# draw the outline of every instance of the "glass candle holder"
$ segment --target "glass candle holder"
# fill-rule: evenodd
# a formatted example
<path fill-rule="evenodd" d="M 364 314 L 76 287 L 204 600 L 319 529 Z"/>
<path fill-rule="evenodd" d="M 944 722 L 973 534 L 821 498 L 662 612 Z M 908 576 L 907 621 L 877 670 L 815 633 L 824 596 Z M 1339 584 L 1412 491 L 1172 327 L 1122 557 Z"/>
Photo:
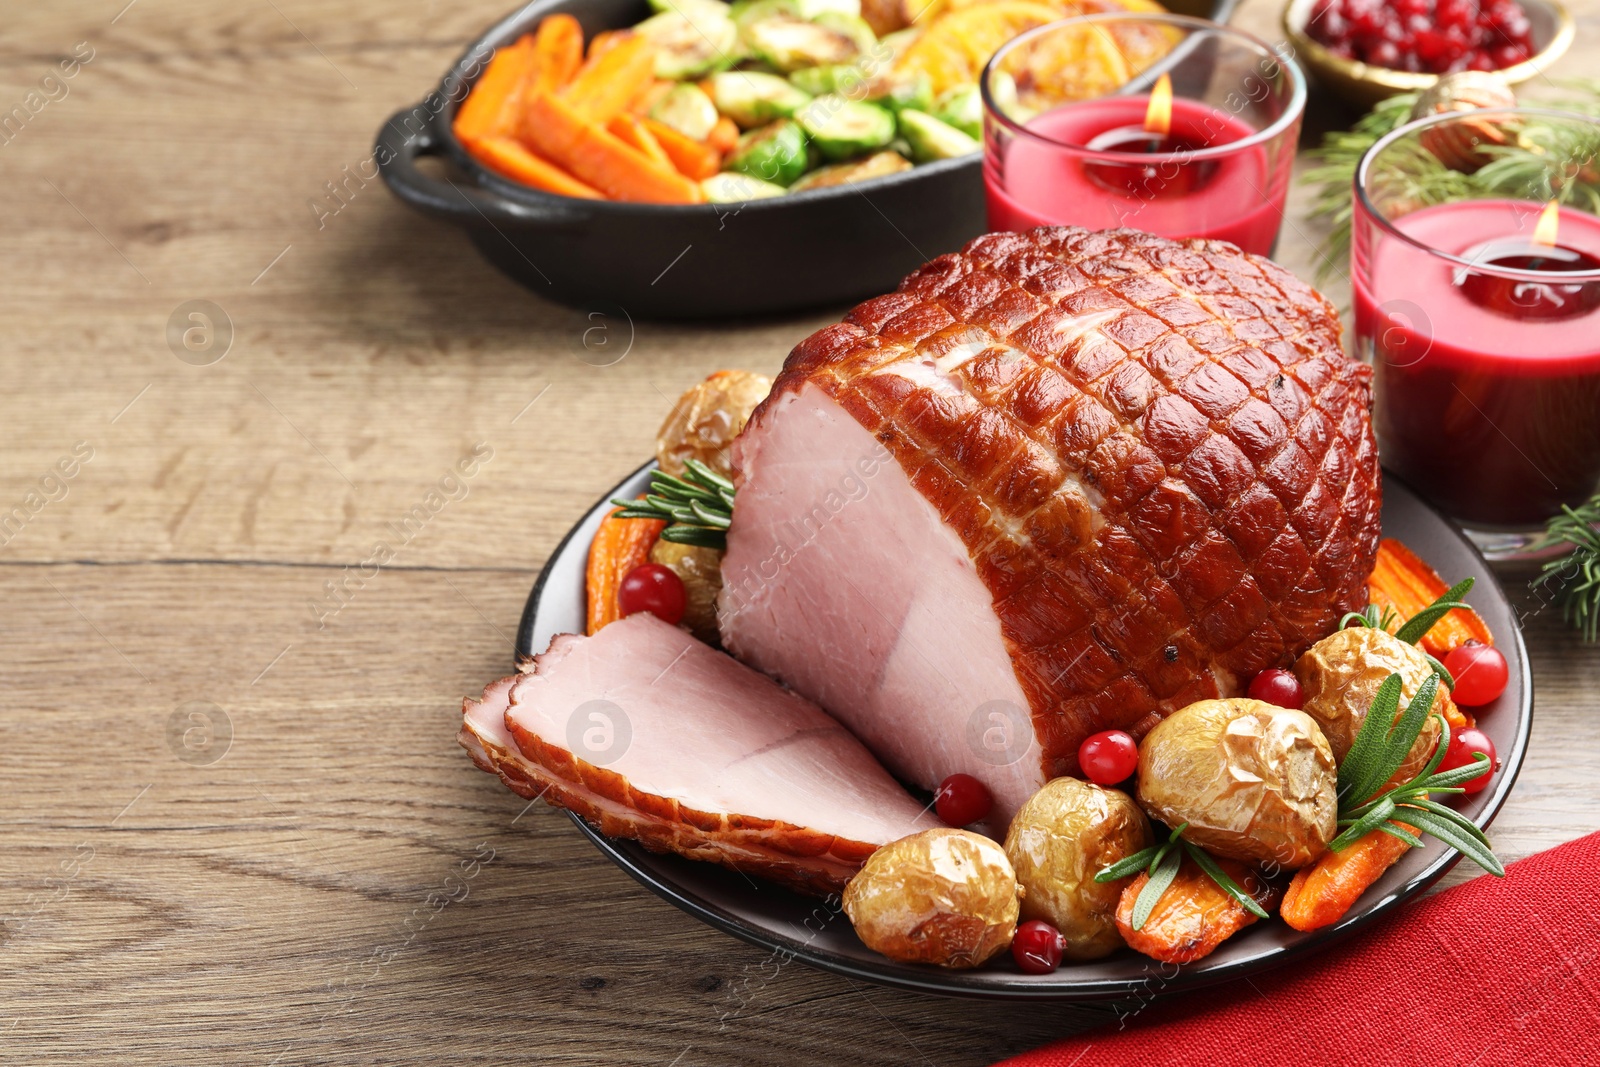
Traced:
<path fill-rule="evenodd" d="M 1094 229 L 1129 227 L 1172 238 L 1206 237 L 1230 241 L 1251 252 L 1270 255 L 1280 229 L 1305 98 L 1305 78 L 1293 61 L 1247 33 L 1204 20 L 1174 15 L 1113 13 L 1076 17 L 1038 27 L 1011 40 L 992 57 L 981 80 L 985 107 L 985 178 L 990 229 L 1021 230 L 1041 225 L 1068 224 Z"/>
<path fill-rule="evenodd" d="M 1384 466 L 1461 524 L 1491 559 L 1528 554 L 1544 521 L 1565 505 L 1579 505 L 1600 485 L 1600 218 L 1591 212 L 1600 207 L 1600 122 L 1571 112 L 1519 109 L 1447 113 L 1408 124 L 1374 144 L 1357 168 L 1352 238 L 1352 276 L 1357 354 L 1375 368 L 1377 434 Z"/>

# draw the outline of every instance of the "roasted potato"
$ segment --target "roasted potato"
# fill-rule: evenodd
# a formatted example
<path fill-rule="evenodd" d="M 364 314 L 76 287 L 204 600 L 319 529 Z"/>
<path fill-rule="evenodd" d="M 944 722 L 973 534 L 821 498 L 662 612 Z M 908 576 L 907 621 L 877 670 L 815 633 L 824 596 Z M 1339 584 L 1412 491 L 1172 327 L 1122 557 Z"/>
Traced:
<path fill-rule="evenodd" d="M 1380 686 L 1392 672 L 1402 677 L 1401 712 L 1434 670 L 1422 651 L 1383 630 L 1365 626 L 1354 626 L 1340 630 L 1316 644 L 1296 661 L 1293 669 L 1305 695 L 1303 710 L 1316 721 L 1326 737 L 1336 759 L 1342 761 L 1351 748 Z M 1422 769 L 1441 735 L 1438 720 L 1430 716 L 1396 777 L 1404 782 Z M 1448 716 L 1453 705 L 1446 687 L 1440 685 L 1433 709 Z"/>
<path fill-rule="evenodd" d="M 1328 741 L 1310 715 L 1243 698 L 1201 701 L 1185 707 L 1158 724 L 1140 743 L 1137 798 L 1149 815 L 1171 826 L 1188 823 L 1184 838 L 1218 856 L 1295 870 L 1317 858 L 1337 830 L 1336 764 Z"/>
<path fill-rule="evenodd" d="M 923 831 L 878 848 L 844 890 L 843 907 L 863 943 L 883 955 L 902 962 L 928 963 L 951 968 L 976 967 L 1009 946 L 1017 925 L 1021 890 L 1005 853 L 994 841 L 969 831 L 941 828 Z"/>
<path fill-rule="evenodd" d="M 650 549 L 650 561 L 668 567 L 683 581 L 686 594 L 685 612 L 681 621 L 700 640 L 715 647 L 720 646 L 716 609 L 716 600 L 722 586 L 720 564 L 723 553 L 713 548 L 694 546 L 658 539 Z"/>
<path fill-rule="evenodd" d="M 1099 959 L 1120 947 L 1123 942 L 1116 928 L 1115 915 L 1122 889 L 1132 877 L 1104 884 L 1093 881 L 1096 872 L 1152 844 L 1152 833 L 1147 819 L 1136 803 L 1124 793 L 1068 777 L 1051 780 L 1021 807 L 1012 820 L 1004 849 L 1025 892 L 1020 911 L 1022 920 L 1043 920 L 1055 926 L 1065 938 L 1064 958 L 1076 960 Z"/>
<path fill-rule="evenodd" d="M 755 408 L 771 389 L 771 378 L 743 370 L 725 370 L 715 372 L 682 394 L 659 429 L 657 436 L 657 460 L 662 469 L 671 475 L 682 475 L 687 457 L 697 459 L 725 476 L 732 476 L 726 448 L 741 431 Z"/>

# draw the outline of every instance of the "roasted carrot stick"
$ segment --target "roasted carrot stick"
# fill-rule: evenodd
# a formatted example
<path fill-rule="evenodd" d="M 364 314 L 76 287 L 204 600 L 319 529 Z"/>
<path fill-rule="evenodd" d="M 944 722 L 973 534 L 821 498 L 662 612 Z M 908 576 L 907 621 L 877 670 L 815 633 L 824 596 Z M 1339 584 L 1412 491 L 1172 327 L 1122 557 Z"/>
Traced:
<path fill-rule="evenodd" d="M 636 116 L 625 113 L 614 116 L 606 125 L 608 131 L 659 164 L 671 167 L 675 166 L 673 160 L 649 128 Z"/>
<path fill-rule="evenodd" d="M 538 93 L 528 107 L 524 136 L 536 153 L 561 166 L 611 199 L 638 202 L 669 203 L 695 203 L 704 200 L 699 184 L 654 161 L 578 113 L 566 101 L 547 93 Z"/>
<path fill-rule="evenodd" d="M 1396 539 L 1385 539 L 1380 542 L 1376 564 L 1369 580 L 1369 601 L 1381 607 L 1390 607 L 1403 619 L 1409 619 L 1448 590 L 1446 583 L 1405 545 Z M 1493 638 L 1481 617 L 1469 609 L 1456 609 L 1440 619 L 1421 640 L 1420 644 L 1428 653 L 1441 658 L 1470 639 L 1493 645 Z"/>
<path fill-rule="evenodd" d="M 670 81 L 657 79 L 646 85 L 630 102 L 627 109 L 631 113 L 642 116 L 648 113 L 677 83 Z"/>
<path fill-rule="evenodd" d="M 456 114 L 452 128 L 458 139 L 466 145 L 486 137 L 504 136 L 515 131 L 525 83 L 535 64 L 534 39 L 526 34 L 513 44 L 498 50 Z"/>
<path fill-rule="evenodd" d="M 634 35 L 632 30 L 625 29 L 604 31 L 598 33 L 591 39 L 586 58 L 592 62 L 609 49 Z"/>
<path fill-rule="evenodd" d="M 650 552 L 666 522 L 649 519 L 619 519 L 615 515 L 615 510 L 602 521 L 590 546 L 586 570 L 587 605 L 586 632 L 591 635 L 621 617 L 617 596 L 622 579 L 633 568 L 649 561 Z"/>
<path fill-rule="evenodd" d="M 718 173 L 721 168 L 721 154 L 709 144 L 691 139 L 675 129 L 652 119 L 644 119 L 644 124 L 654 136 L 674 167 L 682 174 L 692 179 L 702 180 Z"/>
<path fill-rule="evenodd" d="M 599 192 L 550 162 L 535 155 L 519 142 L 509 137 L 492 137 L 468 144 L 468 150 L 479 162 L 504 176 L 538 189 L 567 196 L 594 199 L 603 199 Z"/>
<path fill-rule="evenodd" d="M 541 22 L 534 38 L 534 48 L 537 60 L 534 76 L 529 85 L 529 92 L 556 91 L 565 87 L 573 78 L 583 63 L 583 39 L 581 26 L 573 16 L 562 13 L 546 16 Z"/>
<path fill-rule="evenodd" d="M 1129 947 L 1162 962 L 1185 963 L 1203 958 L 1234 933 L 1257 920 L 1186 856 L 1177 874 L 1139 931 L 1132 930 L 1132 911 L 1139 892 L 1149 880 L 1148 874 L 1140 873 L 1122 892 L 1116 915 L 1116 927 Z M 1217 863 L 1239 886 L 1265 908 L 1270 910 L 1275 893 L 1257 871 L 1231 859 L 1216 859 Z"/>
<path fill-rule="evenodd" d="M 646 38 L 630 35 L 589 58 L 562 92 L 562 98 L 577 112 L 602 125 L 609 121 L 612 116 L 625 110 L 631 101 L 654 80 L 655 48 Z"/>
<path fill-rule="evenodd" d="M 1343 917 L 1363 892 L 1373 884 L 1411 846 L 1381 830 L 1374 830 L 1337 852 L 1328 851 L 1311 864 L 1296 873 L 1285 894 L 1281 910 L 1282 917 L 1289 926 L 1300 931 L 1311 931 L 1331 924 Z"/>
<path fill-rule="evenodd" d="M 730 152 L 736 147 L 740 133 L 738 126 L 734 121 L 726 116 L 720 116 L 707 139 L 707 143 L 721 153 L 725 155 Z"/>

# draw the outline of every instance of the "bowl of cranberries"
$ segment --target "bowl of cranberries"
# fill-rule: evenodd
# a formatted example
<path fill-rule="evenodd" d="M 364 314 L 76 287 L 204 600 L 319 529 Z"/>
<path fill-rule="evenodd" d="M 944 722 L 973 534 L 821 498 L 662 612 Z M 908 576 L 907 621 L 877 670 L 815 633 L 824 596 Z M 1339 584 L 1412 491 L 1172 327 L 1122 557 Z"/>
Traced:
<path fill-rule="evenodd" d="M 1440 76 L 1465 70 L 1493 71 L 1513 85 L 1533 77 L 1566 51 L 1574 38 L 1574 20 L 1556 0 L 1292 0 L 1284 11 L 1284 29 L 1304 66 L 1322 83 L 1362 107 L 1398 93 L 1427 91 Z"/>

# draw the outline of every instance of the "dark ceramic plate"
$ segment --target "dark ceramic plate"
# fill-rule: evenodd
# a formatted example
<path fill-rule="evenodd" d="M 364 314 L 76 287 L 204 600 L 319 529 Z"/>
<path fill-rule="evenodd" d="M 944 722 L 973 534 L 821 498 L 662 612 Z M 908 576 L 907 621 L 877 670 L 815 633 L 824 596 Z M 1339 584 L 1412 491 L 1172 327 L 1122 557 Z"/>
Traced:
<path fill-rule="evenodd" d="M 1312 934 L 1300 933 L 1275 920 L 1249 927 L 1202 961 L 1176 968 L 1127 951 L 1087 964 L 1067 965 L 1047 977 L 1023 975 L 1005 957 L 977 971 L 960 972 L 896 963 L 871 952 L 856 938 L 847 919 L 830 906 L 714 866 L 650 852 L 630 841 L 605 838 L 575 816 L 574 821 L 607 857 L 654 892 L 694 916 L 749 943 L 771 950 L 778 959 L 796 958 L 820 968 L 885 985 L 948 995 L 991 998 L 1081 1000 L 1140 997 L 1205 985 L 1266 970 L 1349 935 L 1428 888 L 1461 858 L 1434 840 L 1402 857 L 1338 924 Z M 1511 668 L 1508 688 L 1495 704 L 1477 710 L 1480 728 L 1490 735 L 1504 763 L 1489 788 L 1460 806 L 1478 825 L 1487 827 L 1510 793 L 1525 756 L 1532 716 L 1532 687 L 1526 652 L 1514 612 L 1488 565 L 1464 536 L 1393 477 L 1386 477 L 1383 532 L 1404 541 L 1449 581 L 1472 574 L 1478 581 L 1469 599 L 1488 624 Z M 651 464 L 646 464 L 606 495 L 560 543 L 538 579 L 525 609 L 517 639 L 518 663 L 546 647 L 553 634 L 583 630 L 585 611 L 584 574 L 588 545 L 612 497 L 632 498 L 645 488 Z"/>
<path fill-rule="evenodd" d="M 675 206 L 583 200 L 553 195 L 502 178 L 472 161 L 450 130 L 457 106 L 494 49 L 530 31 L 547 15 L 567 11 L 581 22 L 587 39 L 600 30 L 633 25 L 652 13 L 646 0 L 534 0 L 488 29 L 445 74 L 436 92 L 391 116 L 376 136 L 375 157 L 386 185 L 409 207 L 462 228 L 486 260 L 539 295 L 594 311 L 620 312 L 631 318 L 696 318 L 762 314 L 846 303 L 892 290 L 908 273 L 935 256 L 955 250 L 987 230 L 980 155 L 936 162 L 871 181 L 748 203 Z M 1225 22 L 1239 0 L 1177 0 L 1168 7 Z M 416 166 L 419 157 L 447 158 L 462 177 L 439 177 Z"/>

